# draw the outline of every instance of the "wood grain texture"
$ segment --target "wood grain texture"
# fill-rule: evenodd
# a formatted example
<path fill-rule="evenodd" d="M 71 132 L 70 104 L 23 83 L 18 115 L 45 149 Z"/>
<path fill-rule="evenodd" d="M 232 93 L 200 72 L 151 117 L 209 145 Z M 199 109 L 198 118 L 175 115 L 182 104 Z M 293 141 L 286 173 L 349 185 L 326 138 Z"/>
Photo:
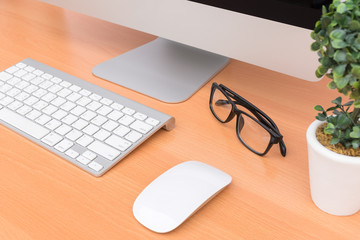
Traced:
<path fill-rule="evenodd" d="M 40 240 L 45 239 L 104 239 L 108 240 L 125 239 L 247 239 L 283 239 L 302 240 L 307 239 L 328 240 L 360 239 L 360 213 L 347 217 L 337 217 L 326 214 L 317 208 L 310 198 L 306 141 L 305 134 L 307 127 L 314 119 L 315 112 L 312 108 L 317 104 L 327 105 L 338 93 L 327 89 L 327 79 L 314 83 L 307 82 L 241 62 L 232 60 L 228 66 L 189 100 L 179 104 L 166 104 L 91 75 L 92 66 L 143 44 L 156 37 L 32 0 L 1 0 L 0 5 L 0 69 L 4 69 L 25 58 L 32 58 L 176 117 L 176 128 L 169 132 L 161 130 L 101 178 L 95 178 L 8 129 L 0 125 L 0 239 Z M 231 185 L 176 230 L 167 234 L 155 234 L 142 226 L 133 218 L 132 205 L 138 194 L 154 179 L 162 173 L 175 165 L 187 160 L 198 160 L 214 166 L 230 174 L 233 178 Z M 208 105 L 211 83 L 215 81 L 226 85 L 263 110 L 277 123 L 284 137 L 288 152 L 285 158 L 281 157 L 278 146 L 274 146 L 266 157 L 260 157 L 252 153 L 238 142 L 235 132 L 235 122 L 221 124 L 211 114 Z"/>

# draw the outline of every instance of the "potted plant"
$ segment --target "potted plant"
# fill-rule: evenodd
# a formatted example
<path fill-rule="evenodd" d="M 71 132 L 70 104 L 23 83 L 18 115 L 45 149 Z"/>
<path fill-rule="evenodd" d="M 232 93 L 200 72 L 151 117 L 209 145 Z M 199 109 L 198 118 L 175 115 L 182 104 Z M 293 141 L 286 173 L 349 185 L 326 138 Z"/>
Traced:
<path fill-rule="evenodd" d="M 311 195 L 314 202 L 323 211 L 336 215 L 351 215 L 360 210 L 360 92 L 360 0 L 349 0 L 345 1 L 336 0 L 327 8 L 323 7 L 321 18 L 316 24 L 311 36 L 315 41 L 311 44 L 311 49 L 318 52 L 320 65 L 315 72 L 317 77 L 327 76 L 330 81 L 328 87 L 336 90 L 343 95 L 332 101 L 332 106 L 326 109 L 319 105 L 313 107 L 319 112 L 314 122 L 309 127 L 306 134 L 308 146 L 309 168 Z M 342 97 L 346 98 L 345 102 Z"/>

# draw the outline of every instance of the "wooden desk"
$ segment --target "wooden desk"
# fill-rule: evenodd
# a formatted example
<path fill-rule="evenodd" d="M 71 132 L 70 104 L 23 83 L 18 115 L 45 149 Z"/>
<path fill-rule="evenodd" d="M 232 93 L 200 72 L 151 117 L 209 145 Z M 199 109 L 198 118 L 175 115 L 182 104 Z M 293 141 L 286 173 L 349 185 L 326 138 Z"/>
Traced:
<path fill-rule="evenodd" d="M 33 0 L 1 0 L 0 5 L 0 68 L 4 69 L 25 58 L 29 57 L 42 62 L 174 116 L 177 121 L 175 129 L 169 132 L 161 130 L 101 178 L 95 178 L 5 127 L 0 126 L 0 239 L 40 240 L 73 239 L 120 240 L 151 239 L 289 239 L 294 240 L 323 239 L 360 239 L 360 213 L 347 217 L 337 217 L 326 214 L 317 208 L 310 198 L 305 134 L 307 127 L 314 119 L 315 111 L 311 108 L 318 103 L 326 105 L 337 96 L 337 92 L 328 90 L 326 80 L 315 83 L 306 82 L 238 61 L 231 61 L 227 67 L 189 100 L 180 104 L 166 104 L 97 78 L 91 74 L 92 67 L 101 62 L 152 40 L 152 36 L 55 7 Z M 142 226 L 133 218 L 132 205 L 137 196 L 154 178 L 175 165 L 187 160 L 198 160 L 214 166 L 230 174 L 233 178 L 231 185 L 176 230 L 168 234 L 155 234 Z M 220 124 L 212 115 L 207 105 L 212 81 L 226 85 L 268 113 L 278 125 L 285 138 L 288 154 L 282 158 L 276 145 L 265 158 L 252 153 L 240 144 L 235 135 L 235 122 Z"/>

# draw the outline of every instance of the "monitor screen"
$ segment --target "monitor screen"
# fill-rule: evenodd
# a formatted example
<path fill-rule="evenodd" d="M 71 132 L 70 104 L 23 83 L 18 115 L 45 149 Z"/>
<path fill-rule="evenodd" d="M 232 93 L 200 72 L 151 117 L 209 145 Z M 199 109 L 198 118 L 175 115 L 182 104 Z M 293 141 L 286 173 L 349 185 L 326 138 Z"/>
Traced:
<path fill-rule="evenodd" d="M 262 18 L 309 29 L 314 29 L 314 23 L 321 17 L 321 10 L 323 5 L 327 6 L 333 1 L 329 0 L 255 0 L 247 1 L 219 0 L 189 0 L 191 1 L 216 7 Z"/>

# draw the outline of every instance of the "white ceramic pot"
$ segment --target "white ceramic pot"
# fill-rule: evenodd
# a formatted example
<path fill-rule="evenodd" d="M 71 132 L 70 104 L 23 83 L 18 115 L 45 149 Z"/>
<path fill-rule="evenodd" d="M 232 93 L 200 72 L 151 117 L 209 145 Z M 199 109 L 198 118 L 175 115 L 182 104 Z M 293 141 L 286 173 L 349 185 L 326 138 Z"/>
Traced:
<path fill-rule="evenodd" d="M 306 134 L 308 149 L 309 171 L 311 195 L 313 201 L 321 210 L 334 215 L 344 216 L 353 214 L 360 210 L 360 157 L 352 157 L 339 154 L 327 149 L 317 141 L 315 134 L 317 127 L 323 123 L 321 121 L 315 120 L 309 127 Z"/>

